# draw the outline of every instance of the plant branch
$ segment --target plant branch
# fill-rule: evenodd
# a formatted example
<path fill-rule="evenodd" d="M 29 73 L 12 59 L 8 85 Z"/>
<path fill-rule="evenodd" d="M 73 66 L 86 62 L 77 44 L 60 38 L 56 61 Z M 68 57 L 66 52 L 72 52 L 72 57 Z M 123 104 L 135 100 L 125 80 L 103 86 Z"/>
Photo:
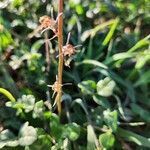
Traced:
<path fill-rule="evenodd" d="M 63 55 L 60 54 L 62 54 L 63 38 L 63 18 L 61 14 L 60 17 L 58 19 L 58 41 L 59 53 L 59 57 L 58 72 L 58 81 L 60 85 L 62 85 L 62 81 L 63 67 Z M 62 90 L 62 86 L 57 94 L 56 99 L 58 110 L 59 116 L 61 113 L 61 106 Z M 59 0 L 58 7 L 58 17 L 59 15 L 59 14 L 63 13 L 63 0 Z"/>

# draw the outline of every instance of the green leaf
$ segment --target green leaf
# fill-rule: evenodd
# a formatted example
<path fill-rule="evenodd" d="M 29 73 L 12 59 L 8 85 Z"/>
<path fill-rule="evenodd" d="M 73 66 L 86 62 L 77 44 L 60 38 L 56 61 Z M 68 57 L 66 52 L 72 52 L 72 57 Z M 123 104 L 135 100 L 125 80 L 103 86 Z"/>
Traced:
<path fill-rule="evenodd" d="M 64 128 L 64 132 L 63 130 L 64 134 L 63 132 L 64 136 L 66 136 L 72 141 L 74 141 L 78 139 L 80 134 L 80 126 L 75 123 L 68 123 L 70 124 L 66 124 Z"/>
<path fill-rule="evenodd" d="M 0 149 L 1 149 L 6 146 L 6 142 L 0 141 Z"/>
<path fill-rule="evenodd" d="M 11 4 L 12 5 L 14 6 L 12 7 L 17 7 L 23 5 L 24 0 L 13 0 Z"/>
<path fill-rule="evenodd" d="M 90 59 L 85 59 L 87 60 L 83 60 L 80 64 L 79 62 L 79 65 L 84 64 L 88 64 L 96 66 L 104 69 L 108 69 L 108 67 L 102 63 L 98 61 Z"/>
<path fill-rule="evenodd" d="M 10 130 L 6 129 L 7 130 L 3 130 L 0 134 L 0 149 L 6 146 L 15 147 L 19 145 L 17 138 L 15 136 Z"/>
<path fill-rule="evenodd" d="M 105 108 L 110 108 L 110 104 L 108 100 L 106 98 L 99 95 L 93 95 L 93 100 L 99 105 L 103 106 Z"/>
<path fill-rule="evenodd" d="M 38 138 L 30 147 L 31 150 L 37 150 L 35 149 L 40 150 L 47 150 L 51 148 L 52 144 L 52 139 L 49 134 L 50 133 L 47 133 L 43 130 L 45 129 L 39 128 L 37 130 Z"/>
<path fill-rule="evenodd" d="M 9 45 L 13 43 L 13 41 L 12 37 L 10 33 L 4 26 L 0 24 L 1 25 L 0 36 L 0 51 L 1 53 L 1 49 L 7 48 Z"/>
<path fill-rule="evenodd" d="M 148 46 L 149 45 L 149 41 L 150 35 L 147 36 L 139 41 L 131 48 L 125 53 L 123 53 L 123 55 L 129 57 L 134 55 L 134 53 L 132 53 L 139 49 L 145 46 Z M 125 58 L 122 59 L 124 60 L 118 60 L 118 63 L 117 61 L 116 66 L 120 67 L 122 63 L 123 63 Z M 120 57 L 118 55 L 120 54 L 115 54 L 113 57 L 113 60 L 116 56 L 116 58 Z M 140 66 L 144 64 L 141 64 L 137 63 L 136 66 L 137 67 L 142 67 Z"/>
<path fill-rule="evenodd" d="M 0 134 L 0 140 L 6 140 L 11 139 L 15 137 L 14 135 L 10 130 L 6 129 L 7 130 L 3 130 Z"/>
<path fill-rule="evenodd" d="M 50 123 L 51 135 L 57 139 L 54 139 L 59 141 L 60 140 L 62 136 L 63 128 L 62 124 L 60 124 L 60 120 L 58 116 L 57 115 L 53 113 L 50 119 Z"/>
<path fill-rule="evenodd" d="M 43 100 L 36 102 L 33 110 L 33 118 L 35 118 L 40 117 L 38 118 L 43 117 L 44 105 L 44 104 Z"/>
<path fill-rule="evenodd" d="M 33 110 L 35 102 L 35 97 L 32 95 L 23 95 L 22 97 L 18 99 L 18 103 L 20 103 L 24 105 L 25 112 L 27 113 Z"/>
<path fill-rule="evenodd" d="M 139 52 L 136 56 L 136 63 L 135 67 L 136 69 L 140 69 L 144 67 L 143 66 L 147 63 L 150 62 L 150 49 L 146 50 L 142 51 L 144 52 Z"/>
<path fill-rule="evenodd" d="M 11 58 L 11 62 L 10 60 L 9 64 L 13 69 L 14 70 L 15 70 L 21 67 L 21 66 L 23 62 L 23 57 L 19 57 L 16 55 L 12 55 Z"/>
<path fill-rule="evenodd" d="M 150 139 L 149 139 L 137 134 L 127 130 L 121 129 L 123 128 L 118 128 L 117 133 L 117 135 L 125 139 L 125 140 L 133 142 L 140 146 L 146 147 L 150 148 Z"/>
<path fill-rule="evenodd" d="M 116 28 L 119 22 L 119 18 L 117 18 L 113 21 L 115 22 L 113 23 L 110 30 L 107 35 L 102 44 L 104 45 L 104 46 L 108 44 L 110 40 L 111 40 L 115 30 L 116 30 Z"/>
<path fill-rule="evenodd" d="M 118 125 L 117 124 L 118 118 L 118 114 L 116 110 L 115 110 L 111 112 L 110 110 L 107 110 L 103 112 L 104 118 L 105 123 L 107 124 L 109 128 L 111 128 L 113 132 L 116 132 Z"/>
<path fill-rule="evenodd" d="M 11 140 L 5 141 L 0 141 L 0 149 L 1 149 L 6 146 L 11 147 L 15 147 L 19 145 L 18 140 L 13 139 L 15 140 L 13 140 L 12 138 Z"/>
<path fill-rule="evenodd" d="M 127 51 L 129 52 L 133 52 L 142 47 L 146 45 L 149 45 L 149 41 L 148 41 L 150 37 L 150 35 L 147 36 L 136 43 L 132 48 Z"/>
<path fill-rule="evenodd" d="M 124 120 L 128 120 L 126 116 L 123 108 L 121 102 L 120 98 L 116 95 L 114 95 L 115 99 L 117 100 L 118 110 Z"/>
<path fill-rule="evenodd" d="M 65 140 L 64 138 L 63 144 L 63 148 L 62 146 L 63 150 L 71 150 L 72 148 L 71 147 L 71 143 L 67 137 Z"/>
<path fill-rule="evenodd" d="M 78 15 L 82 15 L 84 12 L 83 6 L 80 4 L 75 7 L 75 8 Z"/>
<path fill-rule="evenodd" d="M 45 119 L 50 119 L 50 118 L 52 114 L 52 112 L 48 111 L 44 111 L 44 113 L 43 114 Z"/>
<path fill-rule="evenodd" d="M 24 123 L 19 132 L 19 144 L 22 146 L 26 146 L 30 145 L 36 141 L 37 139 L 37 132 L 35 128 L 31 126 L 29 126 L 29 122 L 25 122 L 27 123 Z"/>
<path fill-rule="evenodd" d="M 135 56 L 135 54 L 124 52 L 120 53 L 118 53 L 113 55 L 112 57 L 112 61 L 125 60 L 123 59 L 131 58 Z M 110 61 L 111 61 L 111 60 L 110 59 Z"/>
<path fill-rule="evenodd" d="M 138 80 L 136 81 L 134 85 L 135 87 L 147 84 L 149 84 L 150 82 L 149 78 L 150 80 L 150 71 L 149 70 L 147 71 L 142 73 L 142 74 Z"/>
<path fill-rule="evenodd" d="M 86 81 L 82 81 L 82 82 L 78 84 L 79 89 L 80 88 L 82 93 L 91 95 L 92 93 L 93 95 L 95 88 L 96 90 L 96 83 L 92 80 L 88 80 Z"/>
<path fill-rule="evenodd" d="M 15 147 L 19 145 L 19 143 L 17 139 L 13 139 L 15 140 L 12 139 L 8 141 L 7 140 L 6 146 L 11 147 Z"/>
<path fill-rule="evenodd" d="M 113 147 L 115 140 L 115 138 L 113 134 L 109 131 L 105 133 L 104 133 L 99 136 L 99 140 L 100 144 L 104 147 L 103 148 L 109 149 Z"/>
<path fill-rule="evenodd" d="M 88 112 L 85 105 L 82 100 L 83 99 L 78 98 L 76 99 L 72 102 L 72 107 L 75 103 L 79 104 L 84 111 L 88 120 L 88 117 L 89 119 Z"/>
<path fill-rule="evenodd" d="M 136 114 L 138 115 L 143 119 L 148 122 L 150 122 L 150 118 L 149 115 L 150 117 L 150 112 L 146 110 L 140 106 L 136 104 L 132 103 L 131 106 L 132 111 Z"/>
<path fill-rule="evenodd" d="M 105 28 L 108 26 L 109 26 L 114 23 L 114 20 L 116 19 L 111 19 L 113 20 L 110 20 L 99 25 L 98 25 L 92 29 L 88 30 L 87 30 L 84 32 L 83 33 L 81 36 L 81 41 L 83 42 L 84 41 L 90 36 L 93 38 L 96 34 L 96 33 Z"/>
<path fill-rule="evenodd" d="M 17 115 L 21 114 L 23 111 L 24 107 L 25 107 L 23 103 L 19 102 L 6 102 L 6 104 L 4 104 L 8 107 L 9 107 L 13 108 L 17 110 Z"/>
<path fill-rule="evenodd" d="M 88 125 L 87 128 L 87 150 L 95 150 L 95 143 L 96 137 L 93 127 L 90 125 Z"/>
<path fill-rule="evenodd" d="M 32 54 L 33 52 L 37 52 L 44 43 L 44 40 L 38 40 L 32 45 L 31 50 Z"/>
<path fill-rule="evenodd" d="M 0 93 L 6 96 L 10 101 L 15 102 L 16 101 L 12 94 L 10 92 L 3 88 L 0 88 Z"/>
<path fill-rule="evenodd" d="M 114 90 L 116 84 L 115 83 L 115 82 L 108 77 L 104 78 L 106 79 L 100 80 L 97 84 L 97 91 L 98 95 L 105 96 L 103 97 L 108 97 L 112 95 L 113 94 L 113 90 Z"/>

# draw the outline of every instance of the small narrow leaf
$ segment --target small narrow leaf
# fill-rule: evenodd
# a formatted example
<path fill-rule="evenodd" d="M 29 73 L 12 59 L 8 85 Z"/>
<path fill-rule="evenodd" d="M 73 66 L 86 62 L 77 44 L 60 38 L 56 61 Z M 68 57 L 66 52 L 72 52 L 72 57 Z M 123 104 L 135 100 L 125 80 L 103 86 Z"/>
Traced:
<path fill-rule="evenodd" d="M 104 45 L 104 46 L 108 44 L 112 37 L 117 26 L 119 22 L 119 18 L 116 18 L 114 21 L 113 25 L 112 25 L 110 30 L 107 35 L 102 44 Z"/>
<path fill-rule="evenodd" d="M 88 125 L 87 128 L 87 150 L 95 150 L 95 140 L 96 138 L 93 127 L 90 125 Z"/>
<path fill-rule="evenodd" d="M 127 130 L 121 129 L 123 128 L 118 128 L 117 133 L 118 136 L 122 137 L 128 141 L 134 142 L 135 143 L 139 145 L 140 146 L 146 147 L 150 148 L 150 139 L 149 139 L 137 134 Z"/>
<path fill-rule="evenodd" d="M 104 69 L 108 69 L 108 67 L 102 63 L 98 61 L 89 59 L 87 59 L 83 61 L 78 65 L 83 64 L 88 64 L 96 66 Z"/>
<path fill-rule="evenodd" d="M 10 101 L 15 102 L 16 100 L 10 92 L 3 88 L 0 88 L 0 93 L 6 96 Z"/>

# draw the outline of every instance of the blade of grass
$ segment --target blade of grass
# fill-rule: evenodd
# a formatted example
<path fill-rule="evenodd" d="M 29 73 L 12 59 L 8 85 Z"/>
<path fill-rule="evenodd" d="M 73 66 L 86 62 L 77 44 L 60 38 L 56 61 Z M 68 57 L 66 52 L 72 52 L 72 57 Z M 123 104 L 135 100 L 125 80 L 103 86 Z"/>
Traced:
<path fill-rule="evenodd" d="M 101 24 L 96 26 L 95 28 L 88 30 L 87 30 L 84 32 L 83 33 L 81 37 L 81 41 L 84 42 L 87 38 L 91 36 L 92 39 L 96 34 L 98 31 L 102 30 L 106 27 L 112 25 L 114 23 L 115 19 L 111 19 L 113 20 L 110 20 Z"/>
<path fill-rule="evenodd" d="M 146 147 L 150 148 L 150 139 L 144 137 L 133 132 L 126 130 L 123 129 L 119 127 L 117 131 L 117 135 L 125 139 L 125 140 L 133 142 L 139 145 L 140 146 Z"/>
<path fill-rule="evenodd" d="M 93 127 L 90 125 L 88 125 L 87 128 L 87 150 L 95 150 L 95 137 L 96 139 Z"/>
<path fill-rule="evenodd" d="M 79 65 L 84 64 L 88 64 L 96 66 L 104 69 L 108 69 L 108 67 L 102 63 L 95 60 L 87 59 L 85 60 L 84 60 L 80 63 L 76 64 Z"/>
<path fill-rule="evenodd" d="M 149 41 L 148 41 L 150 37 L 150 33 L 149 35 L 137 42 L 133 47 L 128 50 L 128 52 L 133 52 L 142 47 L 149 44 Z"/>
<path fill-rule="evenodd" d="M 89 112 L 88 111 L 86 106 L 82 100 L 78 98 L 79 99 L 77 99 L 72 102 L 72 106 L 76 103 L 80 105 L 84 111 L 86 115 L 87 119 L 87 120 L 89 124 L 87 127 L 87 150 L 95 150 L 95 146 L 97 150 L 100 150 L 100 146 L 97 138 L 93 127 L 92 124 L 92 123 Z"/>
<path fill-rule="evenodd" d="M 88 46 L 87 54 L 87 58 L 90 59 L 92 58 L 92 51 L 93 39 L 91 36 L 90 39 Z"/>
<path fill-rule="evenodd" d="M 102 44 L 104 46 L 106 46 L 112 38 L 113 35 L 119 22 L 119 18 L 116 18 L 113 23 L 110 29 L 110 30 L 104 40 Z"/>
<path fill-rule="evenodd" d="M 0 94 L 2 94 L 6 96 L 10 101 L 15 102 L 16 100 L 10 92 L 3 88 L 0 88 Z"/>
<path fill-rule="evenodd" d="M 134 84 L 134 87 L 137 87 L 142 85 L 149 84 L 150 82 L 150 71 L 146 71 L 148 72 L 144 72 L 140 77 Z"/>
<path fill-rule="evenodd" d="M 140 48 L 145 47 L 143 46 L 149 45 L 149 41 L 150 35 L 147 36 L 139 41 L 131 48 L 126 52 L 129 54 L 129 55 L 134 52 Z M 116 66 L 120 66 L 124 61 L 125 59 L 121 60 L 119 60 L 116 62 Z"/>

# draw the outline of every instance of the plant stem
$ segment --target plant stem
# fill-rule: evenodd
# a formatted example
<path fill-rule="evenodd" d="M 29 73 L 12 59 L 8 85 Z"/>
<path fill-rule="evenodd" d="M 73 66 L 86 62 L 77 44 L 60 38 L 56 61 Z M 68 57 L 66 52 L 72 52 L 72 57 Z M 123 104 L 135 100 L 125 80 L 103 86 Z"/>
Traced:
<path fill-rule="evenodd" d="M 46 61 L 46 83 L 49 84 L 49 80 L 50 66 L 51 65 L 50 56 L 49 41 L 48 36 L 48 32 L 47 30 L 44 34 L 45 40 L 45 47 Z M 50 100 L 50 94 L 48 86 L 46 92 L 47 101 L 49 104 L 50 105 L 51 105 Z"/>
<path fill-rule="evenodd" d="M 46 56 L 46 66 L 47 64 L 46 68 L 46 72 L 47 76 L 48 76 L 50 69 L 50 54 L 49 49 L 49 45 L 48 41 L 49 43 L 48 38 L 48 34 L 46 31 L 44 35 L 45 37 L 45 42 L 46 40 L 45 44 Z"/>
<path fill-rule="evenodd" d="M 63 65 L 63 57 L 62 53 L 63 39 L 63 19 L 62 15 L 61 15 L 58 20 L 58 41 L 59 53 L 59 57 L 58 72 L 58 82 L 61 86 L 62 85 L 62 81 Z M 56 99 L 59 116 L 61 113 L 61 105 L 62 91 L 62 87 L 60 87 L 60 89 L 58 93 L 57 94 Z M 59 0 L 58 7 L 58 15 L 63 12 L 63 0 Z"/>

